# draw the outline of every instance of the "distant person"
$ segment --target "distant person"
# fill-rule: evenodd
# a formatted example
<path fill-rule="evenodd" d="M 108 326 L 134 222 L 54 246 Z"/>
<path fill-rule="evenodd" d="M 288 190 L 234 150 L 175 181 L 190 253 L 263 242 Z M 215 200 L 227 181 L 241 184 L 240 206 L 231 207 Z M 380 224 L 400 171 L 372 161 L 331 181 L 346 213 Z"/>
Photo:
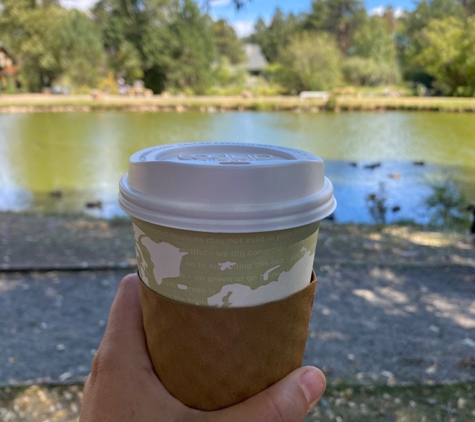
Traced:
<path fill-rule="evenodd" d="M 133 274 L 125 277 L 120 284 L 116 297 L 112 306 L 105 335 L 93 361 L 92 371 L 85 383 L 80 422 L 176 422 L 180 421 L 195 422 L 301 422 L 321 397 L 325 389 L 325 378 L 321 371 L 313 367 L 298 368 L 282 380 L 259 394 L 239 404 L 219 411 L 205 412 L 188 408 L 168 393 L 153 370 L 151 361 L 148 354 L 143 326 L 137 275 Z"/>
<path fill-rule="evenodd" d="M 118 88 L 119 94 L 123 96 L 126 95 L 127 91 L 127 86 L 126 88 L 125 80 L 122 78 L 118 78 Z"/>

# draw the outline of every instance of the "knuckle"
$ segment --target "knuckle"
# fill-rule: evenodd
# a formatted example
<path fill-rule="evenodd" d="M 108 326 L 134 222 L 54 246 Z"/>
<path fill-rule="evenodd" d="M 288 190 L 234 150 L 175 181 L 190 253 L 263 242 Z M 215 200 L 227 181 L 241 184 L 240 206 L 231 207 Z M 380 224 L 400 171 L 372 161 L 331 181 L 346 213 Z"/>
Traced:
<path fill-rule="evenodd" d="M 91 373 L 91 377 L 95 378 L 104 374 L 109 374 L 116 371 L 118 367 L 117 363 L 113 357 L 108 351 L 106 345 L 102 344 L 96 354 L 92 362 Z"/>
<path fill-rule="evenodd" d="M 283 392 L 275 397 L 270 397 L 269 403 L 270 409 L 273 415 L 273 420 L 276 422 L 289 422 L 297 420 L 298 416 L 298 412 L 295 404 L 293 400 L 286 394 Z"/>
<path fill-rule="evenodd" d="M 119 285 L 119 289 L 126 289 L 135 284 L 136 284 L 137 280 L 137 274 L 133 273 L 126 275 L 121 281 Z"/>

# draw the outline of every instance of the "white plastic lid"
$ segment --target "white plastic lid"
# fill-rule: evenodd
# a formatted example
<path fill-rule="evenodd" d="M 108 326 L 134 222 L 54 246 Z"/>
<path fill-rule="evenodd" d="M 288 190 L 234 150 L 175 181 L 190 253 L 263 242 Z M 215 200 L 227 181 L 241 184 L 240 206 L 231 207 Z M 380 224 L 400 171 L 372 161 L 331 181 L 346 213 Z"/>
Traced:
<path fill-rule="evenodd" d="M 321 220 L 332 213 L 336 207 L 332 184 L 324 175 L 324 163 L 320 158 L 310 153 L 294 149 L 255 144 L 225 143 L 184 143 L 149 148 L 131 155 L 129 171 L 120 182 L 119 203 L 122 209 L 132 216 L 151 223 L 168 227 L 202 232 L 247 233 L 279 230 L 301 226 Z"/>

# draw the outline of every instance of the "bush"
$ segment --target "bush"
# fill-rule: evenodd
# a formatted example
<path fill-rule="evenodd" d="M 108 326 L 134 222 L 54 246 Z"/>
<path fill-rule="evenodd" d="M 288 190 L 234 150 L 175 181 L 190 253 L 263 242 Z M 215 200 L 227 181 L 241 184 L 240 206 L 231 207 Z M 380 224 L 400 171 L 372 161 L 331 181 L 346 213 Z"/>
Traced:
<path fill-rule="evenodd" d="M 256 84 L 251 88 L 251 92 L 256 96 L 274 96 L 279 95 L 285 92 L 284 88 L 278 84 L 263 81 Z"/>
<path fill-rule="evenodd" d="M 86 86 L 82 85 L 84 86 L 74 87 L 72 87 L 71 92 L 71 94 L 76 95 L 89 95 L 93 92 L 92 91 L 91 87 Z"/>
<path fill-rule="evenodd" d="M 379 189 L 377 193 L 370 194 L 366 199 L 368 210 L 375 223 L 380 224 L 386 224 L 386 217 L 388 209 L 387 204 L 387 195 L 384 181 L 379 184 Z"/>
<path fill-rule="evenodd" d="M 97 88 L 101 91 L 111 95 L 118 95 L 119 93 L 118 89 L 118 85 L 113 71 L 109 71 L 106 77 L 103 78 L 98 84 Z"/>
<path fill-rule="evenodd" d="M 347 59 L 343 65 L 343 73 L 347 82 L 354 85 L 371 86 L 376 86 L 390 83 L 392 84 L 400 82 L 401 76 L 396 66 L 392 66 L 386 63 L 382 63 L 378 62 L 373 59 L 355 56 Z"/>
<path fill-rule="evenodd" d="M 247 73 L 245 69 L 241 66 L 232 66 L 230 61 L 228 57 L 222 56 L 219 60 L 213 67 L 213 75 L 218 85 L 222 87 L 226 87 L 231 85 L 240 86 L 242 91 L 245 87 L 247 77 Z"/>
<path fill-rule="evenodd" d="M 12 76 L 8 76 L 6 78 L 6 82 L 5 87 L 4 89 L 6 94 L 13 94 L 17 92 L 15 82 Z M 0 85 L 1 87 L 1 82 Z"/>
<path fill-rule="evenodd" d="M 283 50 L 280 55 L 279 60 L 280 66 L 276 66 L 273 70 L 275 74 L 275 80 L 290 92 L 294 91 L 298 92 L 307 90 L 314 91 L 324 91 L 332 89 L 342 82 L 342 60 L 340 51 L 336 42 L 330 34 L 324 33 L 318 33 L 304 32 L 293 37 L 290 42 Z"/>
<path fill-rule="evenodd" d="M 215 96 L 235 96 L 239 95 L 243 92 L 244 88 L 239 86 L 228 86 L 224 87 L 218 86 L 213 86 L 208 90 L 206 91 L 206 95 Z"/>
<path fill-rule="evenodd" d="M 450 227 L 465 221 L 463 215 L 463 211 L 466 206 L 466 200 L 464 196 L 460 191 L 458 187 L 452 178 L 449 177 L 444 180 L 433 182 L 429 184 L 432 190 L 432 194 L 425 200 L 425 204 L 431 214 L 430 219 L 430 223 L 434 225 Z"/>

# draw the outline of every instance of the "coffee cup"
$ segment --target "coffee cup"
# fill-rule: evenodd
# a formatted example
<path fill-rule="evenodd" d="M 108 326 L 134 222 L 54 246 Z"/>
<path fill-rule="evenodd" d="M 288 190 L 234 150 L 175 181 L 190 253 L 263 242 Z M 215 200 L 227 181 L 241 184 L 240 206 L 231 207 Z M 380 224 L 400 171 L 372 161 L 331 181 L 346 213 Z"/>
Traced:
<path fill-rule="evenodd" d="M 168 390 L 186 405 L 204 410 L 214 410 L 242 401 L 282 378 L 301 364 L 316 281 L 311 277 L 320 221 L 333 212 L 336 206 L 331 182 L 324 176 L 324 162 L 315 155 L 295 149 L 254 144 L 222 143 L 186 143 L 149 148 L 131 155 L 129 172 L 120 181 L 119 204 L 132 218 L 145 327 L 149 351 L 155 370 Z M 236 329 L 244 338 L 236 338 Z M 276 339 L 284 346 L 277 348 Z"/>

